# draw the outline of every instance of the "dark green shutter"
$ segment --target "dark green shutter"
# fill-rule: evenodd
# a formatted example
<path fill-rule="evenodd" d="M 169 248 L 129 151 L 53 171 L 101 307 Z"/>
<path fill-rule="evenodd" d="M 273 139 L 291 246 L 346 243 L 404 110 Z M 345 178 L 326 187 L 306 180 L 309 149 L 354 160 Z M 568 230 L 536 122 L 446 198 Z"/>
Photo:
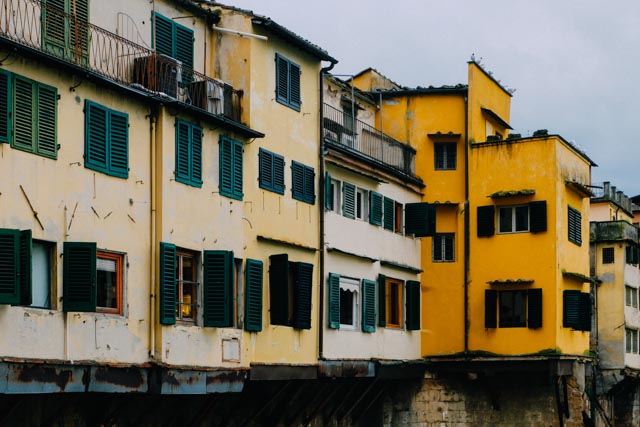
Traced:
<path fill-rule="evenodd" d="M 581 246 L 582 240 L 581 217 L 581 213 L 577 210 L 569 206 L 568 209 L 568 240 L 580 246 Z"/>
<path fill-rule="evenodd" d="M 386 326 L 386 276 L 379 273 L 378 278 L 378 324 L 381 328 Z"/>
<path fill-rule="evenodd" d="M 494 235 L 495 231 L 495 207 L 491 205 L 492 206 L 481 206 L 477 207 L 477 237 L 489 237 Z"/>
<path fill-rule="evenodd" d="M 20 275 L 19 279 L 20 285 L 20 305 L 32 305 L 32 234 L 31 230 L 24 230 L 20 232 Z"/>
<path fill-rule="evenodd" d="M 76 242 L 64 242 L 63 267 L 63 311 L 66 312 L 76 311 L 81 312 L 92 312 L 96 311 L 97 292 L 96 291 L 96 243 Z"/>
<path fill-rule="evenodd" d="M 395 205 L 394 200 L 386 197 L 384 197 L 384 214 L 383 218 L 385 223 L 383 224 L 385 229 L 393 231 L 394 227 L 394 215 L 395 211 L 394 206 Z"/>
<path fill-rule="evenodd" d="M 72 61 L 86 65 L 88 57 L 89 32 L 88 23 L 89 19 L 88 0 L 75 0 L 72 5 L 72 0 L 68 0 L 68 9 L 67 13 L 72 16 L 69 23 L 69 39 L 68 48 L 70 51 L 68 56 L 72 58 Z"/>
<path fill-rule="evenodd" d="M 38 83 L 37 88 L 38 99 L 37 108 L 37 143 L 36 152 L 41 155 L 53 158 L 55 158 L 57 154 L 56 124 L 57 122 L 57 91 L 55 88 Z"/>
<path fill-rule="evenodd" d="M 292 161 L 291 167 L 292 173 L 292 198 L 299 200 L 304 200 L 304 165 L 298 162 Z"/>
<path fill-rule="evenodd" d="M 493 290 L 485 290 L 485 328 L 497 328 L 497 291 Z"/>
<path fill-rule="evenodd" d="M 110 137 L 108 174 L 123 178 L 128 178 L 128 114 L 110 110 L 110 120 L 109 133 Z"/>
<path fill-rule="evenodd" d="M 202 143 L 203 129 L 196 125 L 190 125 L 190 134 L 191 138 L 190 143 L 191 154 L 190 159 L 190 180 L 193 185 L 197 187 L 200 187 L 202 183 Z"/>
<path fill-rule="evenodd" d="M 304 166 L 303 194 L 304 201 L 311 204 L 315 204 L 315 169 L 308 166 Z"/>
<path fill-rule="evenodd" d="M 262 261 L 247 259 L 246 265 L 245 276 L 245 323 L 244 321 L 245 330 L 252 332 L 260 332 L 262 328 L 263 294 L 263 265 Z"/>
<path fill-rule="evenodd" d="M 342 212 L 345 217 L 350 218 L 355 218 L 355 194 L 356 190 L 354 185 L 347 182 L 342 182 L 342 197 L 343 201 L 342 206 Z"/>
<path fill-rule="evenodd" d="M 269 256 L 270 261 L 269 272 L 270 318 L 272 324 L 285 325 L 289 324 L 288 299 L 289 288 L 288 284 L 289 276 L 289 263 L 287 254 L 278 254 Z"/>
<path fill-rule="evenodd" d="M 162 242 L 160 244 L 160 277 L 159 282 L 160 304 L 160 317 L 159 322 L 164 325 L 172 325 L 176 323 L 176 309 L 177 297 L 176 276 L 177 268 L 176 245 Z"/>
<path fill-rule="evenodd" d="M 277 100 L 282 103 L 288 104 L 289 96 L 289 62 L 284 58 L 276 53 L 276 92 Z"/>
<path fill-rule="evenodd" d="M 580 320 L 581 296 L 581 292 L 577 290 L 565 290 L 563 293 L 563 327 L 579 329 L 581 325 Z"/>
<path fill-rule="evenodd" d="M 191 128 L 189 124 L 181 120 L 176 120 L 176 180 L 185 183 L 189 183 L 190 179 L 190 139 Z"/>
<path fill-rule="evenodd" d="M 274 185 L 273 186 L 274 179 L 273 174 L 274 170 L 273 159 L 273 153 L 270 152 L 261 148 L 260 147 L 259 154 L 259 187 L 265 189 L 273 191 Z"/>
<path fill-rule="evenodd" d="M 242 170 L 243 154 L 242 156 L 243 147 L 241 143 L 223 136 L 220 139 L 220 165 L 219 169 L 220 185 L 220 193 L 225 196 L 239 200 L 242 200 L 243 195 L 242 190 L 243 183 Z"/>
<path fill-rule="evenodd" d="M 203 318 L 205 327 L 233 327 L 232 309 L 233 305 L 234 269 L 233 252 L 229 251 L 204 251 L 203 264 L 204 275 L 203 286 Z"/>
<path fill-rule="evenodd" d="M 19 280 L 20 264 L 20 233 L 18 230 L 6 229 L 0 229 L 0 304 L 20 304 L 20 284 Z"/>
<path fill-rule="evenodd" d="M 13 127 L 14 137 L 12 142 L 14 147 L 28 151 L 34 152 L 33 142 L 34 140 L 34 126 L 36 122 L 33 104 L 36 98 L 33 85 L 30 81 L 14 74 L 14 101 L 13 108 L 14 116 Z"/>
<path fill-rule="evenodd" d="M 108 126 L 108 114 L 106 109 L 91 101 L 85 100 L 85 167 L 100 171 L 107 174 L 107 168 L 108 156 L 107 152 Z"/>
<path fill-rule="evenodd" d="M 406 282 L 406 330 L 420 330 L 420 321 L 421 315 L 420 310 L 421 288 L 419 281 L 412 281 L 410 280 Z"/>
<path fill-rule="evenodd" d="M 174 22 L 175 28 L 175 53 L 173 57 L 181 62 L 183 67 L 187 68 L 187 70 L 183 70 L 182 79 L 182 83 L 187 86 L 193 80 L 193 76 L 189 71 L 193 70 L 194 54 L 194 32 L 190 29 Z"/>
<path fill-rule="evenodd" d="M 243 144 L 237 141 L 232 141 L 233 163 L 233 184 L 232 189 L 234 197 L 239 200 L 242 200 L 243 196 Z"/>
<path fill-rule="evenodd" d="M 154 13 L 154 19 L 155 23 L 154 27 L 155 33 L 155 48 L 157 53 L 172 57 L 174 56 L 174 25 L 173 21 L 157 13 Z"/>
<path fill-rule="evenodd" d="M 405 205 L 405 234 L 413 234 L 417 237 L 432 236 L 435 234 L 436 226 L 436 207 L 434 204 L 424 203 L 409 203 Z"/>
<path fill-rule="evenodd" d="M 311 329 L 311 317 L 312 295 L 313 273 L 313 264 L 298 262 L 295 265 L 294 276 L 295 274 L 294 300 L 293 327 L 300 329 Z"/>
<path fill-rule="evenodd" d="M 363 279 L 362 282 L 362 332 L 375 332 L 376 328 L 376 284 L 374 281 Z"/>
<path fill-rule="evenodd" d="M 530 231 L 534 233 L 547 231 L 547 212 L 546 201 L 535 201 L 529 203 L 530 217 Z"/>
<path fill-rule="evenodd" d="M 284 170 L 285 164 L 284 157 L 280 155 L 274 154 L 273 161 L 273 191 L 274 191 L 280 194 L 284 194 L 285 185 L 284 180 Z"/>
<path fill-rule="evenodd" d="M 370 192 L 369 217 L 369 221 L 371 224 L 380 226 L 382 225 L 383 201 L 383 196 L 380 194 L 372 191 Z"/>
<path fill-rule="evenodd" d="M 528 320 L 527 321 L 528 327 L 533 329 L 542 327 L 542 302 L 543 304 L 542 295 L 542 289 L 527 289 Z"/>
<path fill-rule="evenodd" d="M 632 264 L 633 257 L 632 248 L 631 246 L 627 246 L 626 248 L 625 246 L 625 263 L 628 264 Z"/>
<path fill-rule="evenodd" d="M 591 297 L 589 293 L 580 293 L 580 306 L 579 325 L 578 329 L 582 331 L 591 331 Z"/>
<path fill-rule="evenodd" d="M 325 209 L 328 210 L 332 210 L 334 209 L 333 202 L 333 189 L 331 180 L 331 176 L 328 171 L 325 174 L 324 186 L 325 194 L 324 193 L 325 199 Z"/>
<path fill-rule="evenodd" d="M 11 80 L 12 82 L 11 73 L 0 68 L 0 143 L 8 143 L 11 141 L 12 125 L 11 115 L 12 107 L 12 87 Z"/>
<path fill-rule="evenodd" d="M 340 275 L 332 273 L 329 273 L 328 284 L 328 324 L 329 328 L 334 329 L 339 329 L 340 325 L 340 287 L 339 283 L 340 279 Z"/>
<path fill-rule="evenodd" d="M 301 96 L 300 73 L 300 67 L 296 64 L 289 62 L 289 82 L 290 106 L 295 109 L 299 111 L 301 104 Z"/>

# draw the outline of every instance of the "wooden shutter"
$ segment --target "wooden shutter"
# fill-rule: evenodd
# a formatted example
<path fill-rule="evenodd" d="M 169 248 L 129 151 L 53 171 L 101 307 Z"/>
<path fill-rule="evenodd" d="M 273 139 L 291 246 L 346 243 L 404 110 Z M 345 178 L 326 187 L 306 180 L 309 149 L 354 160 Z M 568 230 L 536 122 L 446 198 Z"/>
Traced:
<path fill-rule="evenodd" d="M 304 166 L 303 189 L 303 195 L 304 201 L 311 204 L 315 204 L 315 173 L 314 168 L 308 166 Z"/>
<path fill-rule="evenodd" d="M 66 13 L 65 0 L 46 0 L 42 15 L 43 25 L 42 29 L 45 42 L 46 49 L 57 56 L 63 56 L 65 40 L 67 34 L 65 22 L 66 21 L 64 13 Z"/>
<path fill-rule="evenodd" d="M 362 332 L 376 332 L 376 285 L 375 281 L 363 279 L 362 282 Z"/>
<path fill-rule="evenodd" d="M 298 111 L 300 111 L 301 101 L 300 68 L 297 64 L 289 62 L 289 67 L 289 105 Z"/>
<path fill-rule="evenodd" d="M 157 13 L 154 13 L 154 19 L 155 23 L 154 28 L 154 37 L 155 35 L 154 45 L 156 53 L 165 55 L 170 57 L 174 57 L 174 26 L 173 21 Z"/>
<path fill-rule="evenodd" d="M 371 224 L 380 226 L 382 225 L 383 197 L 381 194 L 371 191 L 370 194 L 370 199 L 369 210 L 370 208 L 369 217 L 369 221 Z"/>
<path fill-rule="evenodd" d="M 66 312 L 76 311 L 81 312 L 92 312 L 96 311 L 97 292 L 96 277 L 96 243 L 76 242 L 64 242 L 63 267 L 63 311 Z"/>
<path fill-rule="evenodd" d="M 242 200 L 243 196 L 243 146 L 240 142 L 232 140 L 231 142 L 232 146 L 233 167 L 232 168 L 232 192 L 235 199 Z"/>
<path fill-rule="evenodd" d="M 0 229 L 0 304 L 20 304 L 20 285 L 19 281 L 20 263 L 20 233 L 18 230 L 4 229 Z"/>
<path fill-rule="evenodd" d="M 87 100 L 85 102 L 85 166 L 92 169 L 105 173 L 107 172 L 108 156 L 107 152 L 108 124 L 108 114 L 106 109 L 91 101 Z"/>
<path fill-rule="evenodd" d="M 289 62 L 284 58 L 278 54 L 276 54 L 276 92 L 277 100 L 282 103 L 288 104 L 289 100 Z"/>
<path fill-rule="evenodd" d="M 204 251 L 203 265 L 204 273 L 203 288 L 203 318 L 205 327 L 233 327 L 233 321 L 232 317 L 234 277 L 233 270 L 233 252 L 229 251 Z"/>
<path fill-rule="evenodd" d="M 497 299 L 498 295 L 497 291 L 493 290 L 485 290 L 485 328 L 497 328 Z"/>
<path fill-rule="evenodd" d="M 591 331 L 591 307 L 592 309 L 591 301 L 591 297 L 589 293 L 580 293 L 580 306 L 579 325 L 578 329 L 582 331 Z"/>
<path fill-rule="evenodd" d="M 245 330 L 252 332 L 258 332 L 262 330 L 263 293 L 263 265 L 262 261 L 247 259 L 245 270 L 245 320 L 244 324 Z"/>
<path fill-rule="evenodd" d="M 394 207 L 395 203 L 394 200 L 386 197 L 384 197 L 384 214 L 383 218 L 385 223 L 383 224 L 385 229 L 393 231 L 394 227 L 394 215 L 395 211 Z"/>
<path fill-rule="evenodd" d="M 37 84 L 37 128 L 36 151 L 39 154 L 48 157 L 55 158 L 57 154 L 56 123 L 57 123 L 57 90 L 53 87 L 41 84 Z"/>
<path fill-rule="evenodd" d="M 109 145 L 109 165 L 108 163 L 109 174 L 115 176 L 123 178 L 128 178 L 128 115 L 114 110 L 110 111 L 109 134 L 110 138 Z"/>
<path fill-rule="evenodd" d="M 405 205 L 405 234 L 413 234 L 417 237 L 433 236 L 435 234 L 436 224 L 436 206 L 428 203 L 409 203 Z"/>
<path fill-rule="evenodd" d="M 313 264 L 298 262 L 295 265 L 295 273 L 294 300 L 293 327 L 300 329 L 311 329 L 311 310 L 313 274 Z"/>
<path fill-rule="evenodd" d="M 378 278 L 378 324 L 381 328 L 386 326 L 386 276 L 379 273 Z"/>
<path fill-rule="evenodd" d="M 34 112 L 33 104 L 36 98 L 33 85 L 29 80 L 14 75 L 14 102 L 13 106 L 14 118 L 13 125 L 14 137 L 12 142 L 14 147 L 28 151 L 34 151 L 33 145 L 34 139 L 34 126 L 36 119 Z"/>
<path fill-rule="evenodd" d="M 292 161 L 291 167 L 292 173 L 292 197 L 298 200 L 304 200 L 304 165 L 298 162 Z"/>
<path fill-rule="evenodd" d="M 581 292 L 577 290 L 565 290 L 563 293 L 563 327 L 579 329 L 581 325 L 580 320 Z"/>
<path fill-rule="evenodd" d="M 356 193 L 355 185 L 347 182 L 342 182 L 342 197 L 343 201 L 342 206 L 342 212 L 345 217 L 350 218 L 355 218 L 355 191 Z"/>
<path fill-rule="evenodd" d="M 442 234 L 437 234 L 433 236 L 432 243 L 432 260 L 437 261 L 444 261 L 443 245 L 444 235 Z"/>
<path fill-rule="evenodd" d="M 220 154 L 219 177 L 220 181 L 219 183 L 220 193 L 228 197 L 231 197 L 233 193 L 233 166 L 232 162 L 233 158 L 233 154 L 232 141 L 225 137 L 221 137 L 220 142 Z"/>
<path fill-rule="evenodd" d="M 176 274 L 176 248 L 174 244 L 160 242 L 160 276 L 159 280 L 160 306 L 160 317 L 159 322 L 164 325 L 173 325 L 176 321 L 176 305 L 177 301 Z"/>
<path fill-rule="evenodd" d="M 289 263 L 287 254 L 270 255 L 269 278 L 270 314 L 271 324 L 286 325 L 289 323 L 288 303 L 288 297 Z"/>
<path fill-rule="evenodd" d="M 481 206 L 477 207 L 477 237 L 489 237 L 494 235 L 495 231 L 495 207 L 491 205 L 492 206 Z"/>
<path fill-rule="evenodd" d="M 201 187 L 202 183 L 202 145 L 203 129 L 196 125 L 190 125 L 190 164 L 189 162 L 190 170 L 190 181 L 193 186 Z"/>
<path fill-rule="evenodd" d="M 444 243 L 444 256 L 443 261 L 454 261 L 454 241 L 455 235 L 452 233 L 447 233 L 442 236 Z"/>
<path fill-rule="evenodd" d="M 529 203 L 530 219 L 530 231 L 534 233 L 547 231 L 547 212 L 546 201 L 535 201 Z"/>
<path fill-rule="evenodd" d="M 329 273 L 328 284 L 328 324 L 329 328 L 335 329 L 339 329 L 340 325 L 340 287 L 339 283 L 340 279 L 340 275 L 332 273 Z"/>
<path fill-rule="evenodd" d="M 568 207 L 568 240 L 580 246 L 581 246 L 582 240 L 581 215 L 579 211 L 571 207 Z"/>
<path fill-rule="evenodd" d="M 285 185 L 284 178 L 284 173 L 285 161 L 283 156 L 274 153 L 273 158 L 273 190 L 280 194 L 284 194 Z"/>
<path fill-rule="evenodd" d="M 406 282 L 406 330 L 420 330 L 420 307 L 421 287 L 419 281 L 412 281 L 410 280 Z"/>
<path fill-rule="evenodd" d="M 11 73 L 0 68 L 0 143 L 8 143 L 11 141 L 12 125 L 11 121 L 12 101 L 12 94 Z"/>
<path fill-rule="evenodd" d="M 333 202 L 333 194 L 332 187 L 331 176 L 328 171 L 325 173 L 324 186 L 325 208 L 327 210 L 332 210 L 334 209 Z"/>
<path fill-rule="evenodd" d="M 542 327 L 542 301 L 542 289 L 528 289 L 527 292 L 528 318 L 528 327 L 533 329 Z"/>
<path fill-rule="evenodd" d="M 181 62 L 183 67 L 185 67 L 190 70 L 193 70 L 194 52 L 194 32 L 190 29 L 180 24 L 174 23 L 175 27 L 175 55 L 172 56 Z M 186 77 L 187 81 L 182 83 L 190 83 L 190 73 L 185 72 L 183 76 L 183 81 Z"/>
<path fill-rule="evenodd" d="M 20 305 L 32 305 L 32 234 L 31 230 L 24 230 L 20 232 L 20 250 L 19 254 L 20 260 L 20 274 L 19 279 Z"/>
<path fill-rule="evenodd" d="M 190 184 L 191 172 L 190 146 L 191 136 L 191 124 L 181 120 L 176 120 L 176 180 L 183 183 Z"/>
<path fill-rule="evenodd" d="M 270 152 L 261 148 L 260 147 L 259 154 L 259 184 L 260 188 L 261 188 L 273 191 L 274 187 L 274 176 L 273 153 Z"/>

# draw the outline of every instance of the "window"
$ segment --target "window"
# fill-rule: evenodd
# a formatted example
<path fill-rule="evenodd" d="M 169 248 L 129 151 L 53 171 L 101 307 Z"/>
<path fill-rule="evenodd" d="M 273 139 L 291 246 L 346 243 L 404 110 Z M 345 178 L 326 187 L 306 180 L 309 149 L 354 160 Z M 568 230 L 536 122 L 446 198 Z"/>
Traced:
<path fill-rule="evenodd" d="M 292 198 L 311 204 L 315 204 L 315 173 L 313 168 L 292 160 L 291 171 L 292 169 Z"/>
<path fill-rule="evenodd" d="M 512 233 L 524 232 L 528 231 L 534 233 L 547 231 L 546 205 L 546 201 L 533 201 L 526 205 L 514 206 L 506 206 L 498 208 L 498 232 L 503 234 Z M 477 237 L 491 237 L 495 232 L 495 206 L 479 206 L 477 209 Z"/>
<path fill-rule="evenodd" d="M 329 209 L 337 213 L 341 212 L 340 204 L 342 199 L 341 196 L 341 182 L 335 179 L 330 179 L 329 190 L 330 199 Z"/>
<path fill-rule="evenodd" d="M 233 321 L 233 327 L 240 329 L 243 327 L 242 308 L 243 303 L 242 296 L 244 284 L 243 283 L 243 276 L 242 271 L 243 263 L 242 259 L 235 258 L 233 261 L 234 274 L 234 278 L 232 290 L 232 298 L 233 300 L 231 316 Z"/>
<path fill-rule="evenodd" d="M 175 173 L 176 181 L 199 188 L 202 186 L 202 129 L 198 126 L 176 118 L 176 168 Z"/>
<path fill-rule="evenodd" d="M 176 279 L 176 300 L 175 315 L 177 320 L 195 323 L 197 318 L 198 298 L 198 257 L 196 253 L 180 249 L 176 251 L 176 271 L 175 275 Z"/>
<path fill-rule="evenodd" d="M 342 277 L 340 279 L 340 305 L 340 329 L 351 330 L 357 330 L 359 323 L 359 305 L 360 285 L 358 280 Z"/>
<path fill-rule="evenodd" d="M 581 292 L 577 290 L 565 290 L 563 293 L 563 327 L 571 328 L 575 330 L 584 331 L 591 331 L 591 301 L 590 294 Z"/>
<path fill-rule="evenodd" d="M 638 343 L 638 330 L 635 329 L 625 328 L 625 341 L 626 353 L 639 354 Z"/>
<path fill-rule="evenodd" d="M 283 195 L 285 186 L 284 181 L 284 168 L 285 162 L 283 156 L 270 152 L 264 149 L 260 148 L 259 153 L 259 187 Z"/>
<path fill-rule="evenodd" d="M 409 280 L 405 283 L 401 280 L 392 278 L 388 278 L 384 275 L 378 275 L 378 322 L 379 326 L 399 329 L 403 328 L 403 321 L 406 326 L 406 330 L 419 330 L 421 313 L 420 310 L 420 303 L 421 293 L 420 282 Z"/>
<path fill-rule="evenodd" d="M 403 206 L 400 202 L 395 202 L 394 209 L 394 219 L 395 217 L 394 224 L 394 231 L 397 233 L 402 234 L 403 232 Z"/>
<path fill-rule="evenodd" d="M 403 301 L 403 282 L 396 279 L 387 278 L 385 285 L 386 289 L 386 321 L 387 327 L 396 328 L 402 328 L 403 313 L 402 309 Z"/>
<path fill-rule="evenodd" d="M 394 229 L 395 221 L 394 217 L 395 215 L 395 200 L 385 197 L 384 196 L 383 203 L 383 207 L 384 211 L 383 216 L 383 227 L 388 230 L 393 231 Z"/>
<path fill-rule="evenodd" d="M 435 170 L 456 170 L 456 163 L 457 143 L 435 143 L 434 146 L 435 166 Z"/>
<path fill-rule="evenodd" d="M 86 99 L 85 108 L 85 167 L 114 176 L 124 178 L 128 178 L 128 115 L 102 106 Z"/>
<path fill-rule="evenodd" d="M 88 0 L 46 0 L 42 9 L 42 35 L 44 48 L 53 55 L 78 63 L 86 64 L 88 59 L 88 46 L 89 34 L 88 23 L 89 19 Z"/>
<path fill-rule="evenodd" d="M 529 208 L 527 205 L 521 206 L 499 207 L 499 233 L 508 233 L 525 232 L 529 230 Z"/>
<path fill-rule="evenodd" d="M 179 24 L 173 20 L 154 12 L 154 43 L 155 49 L 157 54 L 165 55 L 180 61 L 183 66 L 189 69 L 193 69 L 193 61 L 194 51 L 193 47 L 194 33 L 191 29 Z"/>
<path fill-rule="evenodd" d="M 96 278 L 96 291 L 97 295 L 96 304 L 96 311 L 122 314 L 122 302 L 123 256 L 119 254 L 97 251 L 96 269 L 97 273 Z"/>
<path fill-rule="evenodd" d="M 270 255 L 269 279 L 270 295 L 270 306 L 271 324 L 290 326 L 299 329 L 311 329 L 311 307 L 313 268 L 312 264 L 301 262 L 289 262 L 287 254 Z"/>
<path fill-rule="evenodd" d="M 611 247 L 606 247 L 608 248 L 602 248 L 602 263 L 605 264 L 611 264 L 615 262 L 614 253 L 615 255 L 615 248 Z"/>
<path fill-rule="evenodd" d="M 436 226 L 436 207 L 434 204 L 422 203 L 409 203 L 405 205 L 405 234 L 410 235 L 412 234 L 416 237 L 432 236 L 435 234 Z"/>
<path fill-rule="evenodd" d="M 31 290 L 32 296 L 31 307 L 51 308 L 51 294 L 52 272 L 55 249 L 55 245 L 49 242 L 33 240 L 31 251 Z"/>
<path fill-rule="evenodd" d="M 294 63 L 280 55 L 276 53 L 276 101 L 297 111 L 300 111 L 301 103 L 301 92 L 300 79 L 301 73 L 300 66 Z"/>
<path fill-rule="evenodd" d="M 346 133 L 350 135 L 354 134 L 354 124 L 355 120 L 354 120 L 357 116 L 357 108 L 354 104 L 350 103 L 342 103 L 343 118 L 344 128 Z"/>
<path fill-rule="evenodd" d="M 376 285 L 374 281 L 366 280 L 360 281 L 356 279 L 342 277 L 338 274 L 330 273 L 328 283 L 328 326 L 333 329 L 356 330 L 360 324 L 362 332 L 375 332 L 376 312 Z"/>
<path fill-rule="evenodd" d="M 455 233 L 438 233 L 434 235 L 432 240 L 433 244 L 432 253 L 432 258 L 434 262 L 452 262 L 455 260 L 454 253 L 454 247 Z"/>
<path fill-rule="evenodd" d="M 344 217 L 351 218 L 355 218 L 356 205 L 356 189 L 355 185 L 347 182 L 342 182 L 342 213 Z"/>
<path fill-rule="evenodd" d="M 245 270 L 245 295 L 244 307 L 245 311 L 244 320 L 244 324 L 245 330 L 252 332 L 258 332 L 262 330 L 263 290 L 263 265 L 262 261 L 247 259 Z"/>
<path fill-rule="evenodd" d="M 499 327 L 526 327 L 526 290 L 521 290 L 519 291 L 505 291 L 499 292 Z"/>
<path fill-rule="evenodd" d="M 633 287 L 627 286 L 625 286 L 625 302 L 626 306 L 632 307 L 634 308 L 638 308 L 638 289 Z"/>
<path fill-rule="evenodd" d="M 219 184 L 220 194 L 238 200 L 242 200 L 243 196 L 243 145 L 239 142 L 226 137 L 222 136 L 220 140 L 220 155 L 219 178 Z"/>
<path fill-rule="evenodd" d="M 568 240 L 576 245 L 581 246 L 582 238 L 581 213 L 577 210 L 569 206 L 568 209 Z"/>
<path fill-rule="evenodd" d="M 529 289 L 525 290 L 485 290 L 485 328 L 501 328 L 526 327 L 533 329 L 542 327 L 542 289 Z"/>
<path fill-rule="evenodd" d="M 638 265 L 639 259 L 639 250 L 637 246 L 626 246 L 625 249 L 625 260 L 626 264 L 634 265 Z"/>
<path fill-rule="evenodd" d="M 368 191 L 364 189 L 357 188 L 356 192 L 355 209 L 355 218 L 366 221 L 368 220 L 368 212 L 369 214 L 368 206 L 369 198 Z"/>

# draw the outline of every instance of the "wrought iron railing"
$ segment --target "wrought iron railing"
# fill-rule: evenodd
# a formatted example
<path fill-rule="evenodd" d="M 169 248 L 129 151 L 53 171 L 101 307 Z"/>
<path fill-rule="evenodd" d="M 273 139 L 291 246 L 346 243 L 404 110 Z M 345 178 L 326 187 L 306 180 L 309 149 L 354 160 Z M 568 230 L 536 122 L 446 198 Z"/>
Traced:
<path fill-rule="evenodd" d="M 369 125 L 356 119 L 346 112 L 325 104 L 324 109 L 323 135 L 325 141 L 343 148 L 347 148 L 378 163 L 388 166 L 408 176 L 415 177 L 415 157 L 416 151 L 408 145 L 400 142 Z"/>
<path fill-rule="evenodd" d="M 236 90 L 229 84 L 206 76 L 182 65 L 178 60 L 164 56 L 79 18 L 80 14 L 72 15 L 38 0 L 0 0 L 0 37 L 85 69 L 110 80 L 145 92 L 154 97 L 167 98 L 202 109 L 212 114 L 221 115 L 240 123 L 242 91 Z"/>

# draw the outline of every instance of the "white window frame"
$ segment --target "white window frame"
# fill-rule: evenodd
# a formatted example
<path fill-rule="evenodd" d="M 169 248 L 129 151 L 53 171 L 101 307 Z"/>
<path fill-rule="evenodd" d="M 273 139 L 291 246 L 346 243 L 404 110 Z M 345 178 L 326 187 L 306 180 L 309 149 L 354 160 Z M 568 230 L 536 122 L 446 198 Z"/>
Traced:
<path fill-rule="evenodd" d="M 638 329 L 625 328 L 625 352 L 629 354 L 639 354 L 638 343 Z"/>
<path fill-rule="evenodd" d="M 352 313 L 353 324 L 348 324 L 342 323 L 342 316 L 340 316 L 340 330 L 344 330 L 357 331 L 360 325 L 361 320 L 360 317 L 360 301 L 361 295 L 360 280 L 340 276 L 339 286 L 340 292 L 345 291 L 352 293 L 352 305 L 353 315 Z"/>
<path fill-rule="evenodd" d="M 508 234 L 525 233 L 530 231 L 530 210 L 529 205 L 515 205 L 511 206 L 499 206 L 498 209 L 497 222 L 498 220 L 497 228 L 499 234 Z M 516 230 L 517 222 L 517 212 L 519 208 L 526 208 L 526 212 L 527 225 L 525 229 Z M 502 230 L 502 212 L 511 210 L 511 226 L 509 230 Z"/>
<path fill-rule="evenodd" d="M 625 305 L 636 309 L 638 308 L 638 289 L 634 287 L 627 285 L 625 285 Z"/>
<path fill-rule="evenodd" d="M 337 214 L 341 214 L 341 193 L 342 195 L 341 181 L 333 178 L 331 178 L 332 200 L 333 205 L 331 210 Z"/>
<path fill-rule="evenodd" d="M 51 242 L 33 239 L 32 242 L 32 255 L 31 259 L 32 267 L 32 303 L 29 307 L 49 309 L 52 309 L 52 283 L 54 278 L 53 269 L 53 265 L 55 258 L 55 244 Z M 44 301 L 37 298 L 36 288 L 46 289 L 46 296 Z M 36 246 L 43 249 L 44 254 L 44 259 L 37 254 Z M 42 259 L 46 264 L 41 268 L 37 265 Z"/>
<path fill-rule="evenodd" d="M 356 195 L 355 218 L 364 221 L 368 221 L 369 211 L 369 190 L 364 189 L 356 186 Z"/>

